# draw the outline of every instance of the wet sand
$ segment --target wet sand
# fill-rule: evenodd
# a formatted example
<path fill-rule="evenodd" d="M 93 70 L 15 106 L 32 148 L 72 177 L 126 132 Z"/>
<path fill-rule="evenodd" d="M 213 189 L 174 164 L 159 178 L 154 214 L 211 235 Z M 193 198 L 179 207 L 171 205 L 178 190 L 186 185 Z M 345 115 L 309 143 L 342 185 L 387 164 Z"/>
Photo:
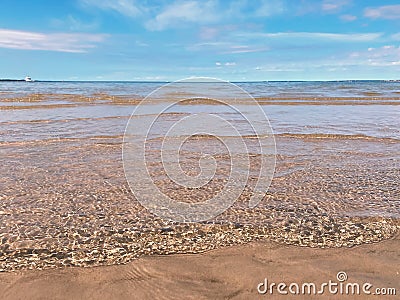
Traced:
<path fill-rule="evenodd" d="M 85 268 L 69 268 L 54 270 L 32 271 L 34 270 L 0 274 L 0 293 L 3 299 L 264 299 L 397 299 L 400 292 L 400 257 L 399 253 L 400 239 L 398 234 L 395 238 L 379 243 L 351 248 L 327 249 L 303 248 L 278 244 L 273 242 L 257 242 L 215 250 L 202 254 L 155 256 L 144 257 L 125 265 Z M 337 282 L 336 276 L 339 271 L 345 271 L 348 277 L 347 282 L 363 284 L 367 282 L 373 284 L 371 291 L 375 291 L 375 287 L 384 288 L 396 288 L 398 296 L 334 295 L 326 293 L 322 295 L 277 295 L 275 290 L 273 294 L 259 295 L 256 286 L 266 278 L 271 282 L 299 283 L 313 282 L 317 285 L 330 280 Z"/>

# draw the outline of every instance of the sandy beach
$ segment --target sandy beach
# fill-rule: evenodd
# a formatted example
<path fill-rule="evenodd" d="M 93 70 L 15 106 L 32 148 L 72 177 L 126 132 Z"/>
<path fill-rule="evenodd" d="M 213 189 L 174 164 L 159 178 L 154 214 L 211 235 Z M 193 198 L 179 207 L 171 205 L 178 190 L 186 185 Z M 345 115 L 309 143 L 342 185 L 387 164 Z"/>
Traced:
<path fill-rule="evenodd" d="M 254 242 L 246 245 L 229 247 L 212 251 L 202 254 L 155 256 L 144 257 L 125 265 L 88 268 L 69 268 L 53 270 L 33 271 L 32 270 L 0 274 L 0 293 L 3 299 L 276 299 L 397 299 L 400 291 L 400 256 L 398 250 L 400 246 L 400 239 L 398 234 L 395 238 L 375 244 L 358 246 L 353 248 L 329 249 L 320 249 L 281 245 L 273 242 Z M 259 294 L 256 286 L 266 278 L 270 282 L 281 283 L 279 282 L 294 283 L 313 282 L 317 285 L 330 280 L 338 282 L 336 276 L 338 272 L 346 272 L 349 282 L 362 284 L 367 282 L 372 284 L 371 295 L 376 287 L 383 288 L 396 288 L 398 296 L 355 295 L 330 294 L 326 291 L 323 295 L 278 295 L 276 289 L 273 294 Z"/>
<path fill-rule="evenodd" d="M 3 129 L 0 149 L 2 169 L 0 173 L 0 294 L 2 299 L 259 299 L 265 298 L 326 299 L 391 299 L 395 296 L 351 295 L 325 290 L 320 294 L 279 295 L 276 287 L 283 283 L 294 288 L 305 283 L 315 283 L 316 293 L 329 281 L 339 284 L 338 273 L 348 278 L 341 283 L 372 284 L 368 292 L 375 293 L 381 288 L 388 293 L 399 292 L 399 172 L 398 161 L 400 150 L 395 109 L 383 99 L 362 98 L 356 106 L 344 99 L 342 105 L 334 105 L 322 97 L 310 106 L 309 100 L 287 103 L 280 98 L 272 99 L 275 104 L 263 103 L 263 109 L 272 114 L 276 147 L 274 175 L 270 187 L 256 207 L 250 208 L 248 204 L 259 177 L 259 170 L 262 157 L 257 147 L 257 136 L 251 133 L 241 116 L 207 103 L 184 103 L 161 115 L 157 125 L 146 142 L 146 167 L 155 185 L 168 197 L 186 203 L 207 201 L 225 189 L 232 165 L 229 154 L 216 139 L 207 135 L 196 135 L 182 147 L 180 162 L 187 175 L 196 176 L 199 171 L 199 159 L 205 153 L 214 157 L 218 165 L 211 181 L 198 188 L 188 188 L 173 181 L 163 168 L 162 143 L 165 139 L 160 138 L 170 126 L 193 114 L 218 110 L 220 115 L 235 123 L 242 136 L 227 136 L 234 144 L 243 138 L 249 157 L 249 166 L 241 165 L 235 169 L 248 174 L 248 179 L 236 201 L 225 211 L 211 219 L 196 223 L 185 223 L 165 219 L 153 214 L 140 203 L 128 184 L 121 153 L 124 145 L 124 128 L 136 102 L 129 97 L 99 96 L 90 92 L 98 86 L 91 84 L 84 88 L 86 96 L 31 94 L 23 98 L 7 97 L 0 101 Z M 387 126 L 377 127 L 372 123 L 382 119 L 377 112 L 386 117 Z M 147 113 L 137 116 L 137 120 L 146 120 Z M 331 118 L 332 111 L 336 111 L 340 118 Z M 255 108 L 253 104 L 244 107 L 242 111 Z M 150 192 L 146 194 L 156 200 L 157 195 Z M 260 294 L 266 287 L 266 280 L 270 289 Z M 374 121 L 365 126 L 365 119 Z M 359 110 L 363 114 L 353 117 Z"/>
<path fill-rule="evenodd" d="M 400 1 L 304 0 L 300 1 L 278 0 L 173 0 L 116 0 L 30 1 L 1 1 L 0 18 L 0 300 L 151 299 L 222 299 L 361 299 L 400 299 Z"/>

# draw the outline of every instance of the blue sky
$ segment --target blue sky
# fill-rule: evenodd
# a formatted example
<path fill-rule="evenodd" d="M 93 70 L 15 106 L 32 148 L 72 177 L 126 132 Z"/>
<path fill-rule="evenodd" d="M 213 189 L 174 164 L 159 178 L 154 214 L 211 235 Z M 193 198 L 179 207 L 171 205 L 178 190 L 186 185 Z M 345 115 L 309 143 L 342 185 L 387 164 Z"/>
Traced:
<path fill-rule="evenodd" d="M 175 80 L 193 76 L 209 76 L 234 81 L 276 80 L 394 79 L 400 79 L 400 1 L 338 0 L 235 0 L 144 1 L 134 0 L 86 0 L 56 1 L 47 0 L 27 1 L 2 0 L 0 14 L 0 78 L 22 78 L 29 75 L 35 79 L 52 80 Z"/>

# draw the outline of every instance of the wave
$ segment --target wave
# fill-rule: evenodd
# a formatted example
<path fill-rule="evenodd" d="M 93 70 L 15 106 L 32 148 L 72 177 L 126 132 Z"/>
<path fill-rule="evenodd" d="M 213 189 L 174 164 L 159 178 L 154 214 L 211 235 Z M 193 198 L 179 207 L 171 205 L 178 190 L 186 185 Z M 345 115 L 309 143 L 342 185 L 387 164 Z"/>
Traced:
<path fill-rule="evenodd" d="M 82 103 L 99 104 L 106 104 L 110 103 L 115 104 L 137 104 L 142 101 L 142 97 L 135 95 L 112 95 L 101 93 L 97 93 L 89 95 L 73 94 L 55 94 L 50 93 L 46 94 L 31 94 L 20 96 L 12 96 L 0 98 L 0 102 L 5 103 L 10 103 L 10 105 L 4 105 L 0 106 L 0 109 L 22 109 L 42 107 L 52 108 L 55 106 L 63 107 L 64 106 L 77 105 Z M 51 101 L 60 101 L 67 102 L 60 104 L 55 104 Z M 22 105 L 12 105 L 13 102 L 17 102 Z M 23 103 L 28 103 L 31 105 L 23 105 Z"/>
<path fill-rule="evenodd" d="M 5 125 L 36 124 L 60 123 L 65 123 L 79 121 L 97 121 L 113 119 L 127 119 L 131 117 L 129 116 L 109 116 L 105 117 L 84 117 L 72 118 L 55 120 L 53 119 L 46 119 L 30 120 L 10 121 L 0 122 L 0 124 Z"/>
<path fill-rule="evenodd" d="M 67 137 L 53 138 L 36 140 L 16 141 L 0 141 L 0 146 L 22 146 L 42 144 L 44 145 L 46 144 L 66 142 L 92 141 L 112 140 L 115 139 L 120 140 L 120 142 L 114 144 L 122 144 L 123 135 L 96 135 L 98 136 L 78 137 Z"/>
<path fill-rule="evenodd" d="M 259 105 L 400 105 L 400 97 L 351 97 L 347 98 L 329 97 L 323 97 L 311 98 L 307 97 L 289 98 L 282 98 L 266 97 L 261 98 L 255 98 Z"/>
<path fill-rule="evenodd" d="M 35 103 L 55 101 L 67 101 L 73 103 L 81 102 L 94 103 L 119 103 L 136 104 L 143 100 L 142 96 L 136 94 L 124 95 L 114 95 L 106 93 L 78 94 L 37 93 L 21 95 L 10 95 L 0 98 L 0 102 L 8 102 Z M 377 101 L 400 101 L 399 91 L 393 91 L 394 96 L 385 95 L 377 92 L 369 91 L 361 92 L 362 96 L 332 96 L 316 95 L 292 94 L 286 95 L 278 94 L 269 96 L 253 95 L 254 99 L 258 102 L 273 101 L 277 102 L 282 101 L 304 101 L 328 103 L 333 101 L 336 102 L 348 102 Z M 177 100 L 177 95 L 181 100 L 183 95 L 188 99 L 179 104 L 202 104 L 200 103 L 212 104 L 216 103 L 215 99 L 203 97 L 197 97 L 192 93 L 185 93 L 176 92 L 163 95 L 154 99 L 157 101 L 166 101 Z M 236 98 L 234 94 L 225 96 L 222 94 L 220 98 L 223 100 L 235 101 L 247 101 L 240 97 Z"/>
<path fill-rule="evenodd" d="M 360 134 L 334 134 L 316 133 L 312 133 L 308 134 L 304 133 L 281 133 L 279 134 L 275 134 L 275 136 L 282 137 L 294 138 L 309 139 L 334 139 L 357 140 L 362 140 L 381 141 L 400 142 L 400 139 L 395 138 L 391 137 L 377 137 Z"/>

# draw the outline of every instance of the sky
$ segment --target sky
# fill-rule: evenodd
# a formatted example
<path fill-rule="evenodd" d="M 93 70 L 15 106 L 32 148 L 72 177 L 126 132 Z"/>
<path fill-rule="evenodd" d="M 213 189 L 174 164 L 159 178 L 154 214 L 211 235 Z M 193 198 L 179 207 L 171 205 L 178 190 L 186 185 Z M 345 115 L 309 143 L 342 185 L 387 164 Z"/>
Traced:
<path fill-rule="evenodd" d="M 0 78 L 23 78 L 28 75 L 37 80 L 109 80 L 144 81 L 172 81 L 193 76 L 212 77 L 230 81 L 297 80 L 395 79 L 400 79 L 400 1 L 340 0 L 170 0 L 141 1 L 137 0 L 29 0 L 2 0 L 0 12 Z"/>

